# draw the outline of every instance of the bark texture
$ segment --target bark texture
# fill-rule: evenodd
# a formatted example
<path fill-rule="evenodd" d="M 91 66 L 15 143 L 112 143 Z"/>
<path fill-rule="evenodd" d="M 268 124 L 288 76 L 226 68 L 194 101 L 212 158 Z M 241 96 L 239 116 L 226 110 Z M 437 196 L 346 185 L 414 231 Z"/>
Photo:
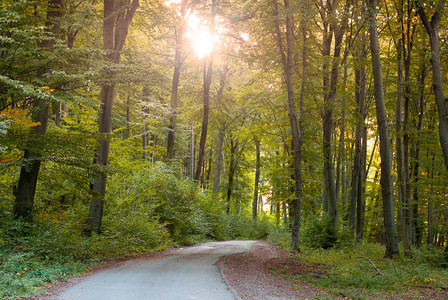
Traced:
<path fill-rule="evenodd" d="M 99 133 L 103 135 L 103 139 L 99 140 L 96 153 L 96 164 L 98 167 L 94 178 L 93 189 L 93 196 L 90 207 L 88 220 L 89 230 L 98 233 L 101 231 L 101 227 L 106 190 L 107 180 L 107 174 L 106 169 L 109 162 L 109 152 L 110 140 L 107 135 L 111 132 L 111 127 L 112 109 L 115 91 L 115 86 L 112 82 L 101 87 L 101 108 L 99 120 Z M 120 57 L 120 53 L 124 46 L 129 26 L 139 4 L 138 0 L 117 1 L 111 0 L 104 0 L 103 40 L 103 49 L 107 51 L 106 58 L 113 63 L 119 63 Z M 112 72 L 107 72 L 107 77 L 112 79 L 115 74 Z"/>
<path fill-rule="evenodd" d="M 302 194 L 302 176 L 301 153 L 301 138 L 299 130 L 299 125 L 297 119 L 295 104 L 293 80 L 292 76 L 293 64 L 293 55 L 292 50 L 294 46 L 293 43 L 293 29 L 294 27 L 292 17 L 286 12 L 286 29 L 285 33 L 286 37 L 286 47 L 284 46 L 282 34 L 278 17 L 279 17 L 278 0 L 273 0 L 274 7 L 275 27 L 277 38 L 277 44 L 281 55 L 285 81 L 287 89 L 288 109 L 288 113 L 292 135 L 292 146 L 294 165 L 294 199 L 291 200 L 290 205 L 292 220 L 292 251 L 300 251 L 300 238 L 299 234 L 301 218 Z M 285 12 L 290 8 L 289 0 L 284 0 Z"/>
<path fill-rule="evenodd" d="M 385 257 L 390 257 L 399 256 L 398 240 L 396 230 L 393 209 L 393 183 L 391 175 L 391 162 L 388 131 L 384 97 L 383 90 L 382 73 L 379 49 L 377 28 L 376 21 L 376 0 L 368 0 L 370 45 L 372 60 L 372 65 L 374 80 L 374 89 L 377 119 L 377 124 L 380 142 L 381 172 L 381 176 L 380 180 L 383 205 L 383 211 L 386 251 Z"/>

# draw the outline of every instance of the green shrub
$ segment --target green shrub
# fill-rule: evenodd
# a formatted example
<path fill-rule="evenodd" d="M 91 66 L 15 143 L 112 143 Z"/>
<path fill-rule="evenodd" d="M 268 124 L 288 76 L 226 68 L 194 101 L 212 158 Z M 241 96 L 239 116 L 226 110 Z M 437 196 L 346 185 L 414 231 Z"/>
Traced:
<path fill-rule="evenodd" d="M 302 244 L 308 247 L 313 248 L 321 248 L 326 249 L 334 246 L 335 242 L 334 238 L 334 234 L 329 230 L 330 226 L 329 222 L 327 218 L 317 217 L 313 219 L 309 219 L 307 222 L 303 222 L 301 228 L 301 238 Z"/>
<path fill-rule="evenodd" d="M 116 174 L 111 178 L 108 196 L 110 201 L 109 210 L 119 210 L 112 213 L 117 221 L 123 214 L 119 212 L 123 207 L 127 210 L 130 210 L 132 214 L 146 214 L 154 220 L 156 220 L 166 228 L 174 242 L 181 245 L 195 243 L 205 239 L 211 233 L 211 228 L 207 214 L 203 209 L 202 203 L 207 199 L 201 192 L 193 181 L 183 177 L 181 171 L 172 168 L 163 163 L 157 163 L 154 165 L 148 165 L 137 167 L 138 171 L 133 170 L 121 172 Z"/>
<path fill-rule="evenodd" d="M 271 243 L 276 245 L 282 249 L 285 250 L 290 251 L 291 249 L 291 231 L 287 227 L 282 224 L 282 225 L 273 226 L 270 231 L 267 240 Z"/>

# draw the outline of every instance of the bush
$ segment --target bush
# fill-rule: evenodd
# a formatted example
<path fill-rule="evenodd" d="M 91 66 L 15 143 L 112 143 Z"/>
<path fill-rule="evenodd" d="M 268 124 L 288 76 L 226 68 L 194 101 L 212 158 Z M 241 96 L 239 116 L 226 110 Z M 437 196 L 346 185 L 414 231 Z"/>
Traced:
<path fill-rule="evenodd" d="M 309 221 L 302 223 L 301 230 L 301 236 L 302 244 L 308 247 L 313 248 L 319 248 L 326 249 L 334 246 L 335 242 L 334 238 L 334 234 L 329 230 L 330 226 L 329 221 L 325 218 L 317 217 Z"/>
<path fill-rule="evenodd" d="M 282 249 L 285 250 L 290 251 L 291 249 L 291 231 L 287 227 L 282 224 L 282 225 L 273 226 L 270 230 L 268 237 L 268 242 L 269 242 L 276 245 Z"/>
<path fill-rule="evenodd" d="M 203 203 L 208 201 L 207 197 L 201 193 L 194 182 L 183 177 L 181 172 L 168 166 L 163 163 L 156 163 L 155 165 L 149 166 L 140 166 L 138 173 L 134 170 L 127 172 L 121 172 L 116 174 L 111 178 L 108 196 L 111 203 L 109 210 L 119 210 L 123 208 L 132 211 L 132 214 L 147 214 L 147 216 L 157 221 L 165 227 L 176 244 L 182 245 L 196 243 L 205 239 L 211 232 L 211 222 L 213 211 L 209 215 L 205 212 Z M 121 212 L 116 213 L 112 212 L 118 218 L 123 215 Z"/>
<path fill-rule="evenodd" d="M 337 233 L 332 232 L 332 229 L 327 218 L 323 217 L 315 217 L 314 219 L 310 219 L 306 222 L 302 223 L 301 232 L 301 239 L 304 246 L 317 249 L 318 248 L 326 249 L 334 247 L 340 248 L 349 247 L 354 245 L 353 234 L 350 230 L 345 227 L 340 226 Z"/>

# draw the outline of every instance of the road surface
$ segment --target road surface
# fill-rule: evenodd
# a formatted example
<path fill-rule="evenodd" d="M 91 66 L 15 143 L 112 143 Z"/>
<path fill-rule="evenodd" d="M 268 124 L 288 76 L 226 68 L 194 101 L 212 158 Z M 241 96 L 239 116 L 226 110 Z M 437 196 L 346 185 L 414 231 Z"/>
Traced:
<path fill-rule="evenodd" d="M 153 259 L 139 259 L 128 261 L 113 267 L 97 272 L 78 283 L 68 288 L 53 299 L 66 299 L 81 300 L 96 299 L 120 300 L 129 299 L 155 299 L 159 300 L 182 299 L 207 299 L 220 300 L 235 299 L 234 295 L 224 282 L 216 264 L 221 257 L 246 252 L 254 245 L 255 241 L 228 241 L 205 243 L 191 247 L 178 249 L 171 255 L 165 257 Z"/>

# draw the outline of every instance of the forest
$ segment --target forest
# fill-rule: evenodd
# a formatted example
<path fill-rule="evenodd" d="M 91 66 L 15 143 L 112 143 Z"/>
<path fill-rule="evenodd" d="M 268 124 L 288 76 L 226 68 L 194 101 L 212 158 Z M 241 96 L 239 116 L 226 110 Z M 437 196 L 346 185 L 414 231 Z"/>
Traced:
<path fill-rule="evenodd" d="M 210 240 L 265 239 L 301 256 L 306 253 L 321 263 L 326 252 L 332 266 L 346 253 L 365 253 L 390 272 L 389 278 L 366 283 L 359 279 L 363 272 L 348 272 L 345 285 L 385 286 L 391 281 L 437 287 L 448 286 L 448 119 L 445 93 L 448 76 L 448 34 L 447 1 L 414 0 L 301 0 L 3 0 L 0 4 L 0 290 L 0 298 L 24 297 L 39 292 L 44 284 L 85 272 L 88 267 L 115 258 Z"/>

